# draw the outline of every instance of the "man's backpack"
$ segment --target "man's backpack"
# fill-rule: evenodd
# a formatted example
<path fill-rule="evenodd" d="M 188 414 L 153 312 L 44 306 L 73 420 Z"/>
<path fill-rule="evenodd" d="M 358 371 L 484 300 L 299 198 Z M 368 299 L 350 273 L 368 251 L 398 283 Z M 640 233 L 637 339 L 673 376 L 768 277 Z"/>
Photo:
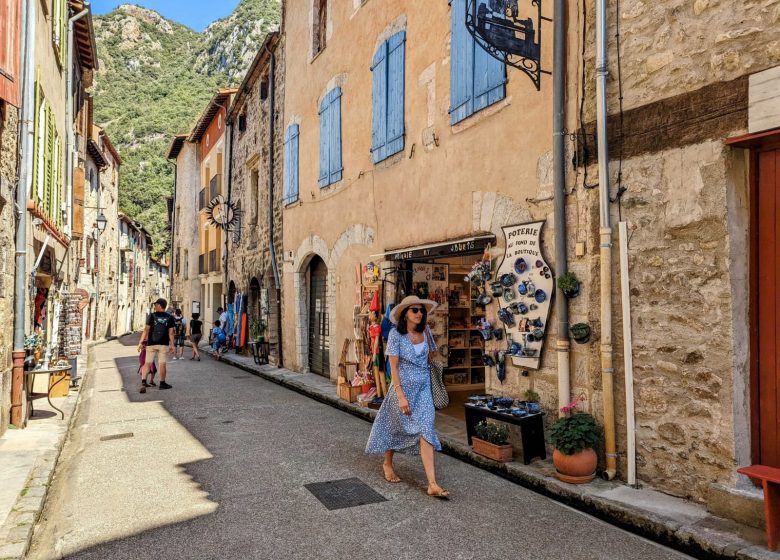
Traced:
<path fill-rule="evenodd" d="M 161 314 L 159 315 L 152 315 L 152 319 L 153 323 L 149 338 L 149 345 L 160 345 L 165 343 L 166 341 L 168 329 L 168 322 L 170 318 L 169 314 Z"/>

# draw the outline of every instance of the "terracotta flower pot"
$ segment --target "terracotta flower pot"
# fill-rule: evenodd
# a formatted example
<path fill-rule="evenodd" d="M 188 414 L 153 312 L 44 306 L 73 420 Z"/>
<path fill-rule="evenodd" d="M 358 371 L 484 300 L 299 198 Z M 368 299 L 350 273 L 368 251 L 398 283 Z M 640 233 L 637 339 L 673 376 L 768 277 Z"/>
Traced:
<path fill-rule="evenodd" d="M 496 461 L 503 462 L 508 462 L 513 460 L 513 449 L 510 444 L 500 445 L 493 444 L 475 437 L 472 437 L 472 447 L 474 452 L 481 455 Z"/>
<path fill-rule="evenodd" d="M 591 447 L 573 455 L 566 455 L 555 448 L 553 452 L 553 463 L 556 469 L 556 477 L 565 482 L 573 484 L 581 484 L 589 482 L 594 478 L 597 465 L 597 456 L 595 451 Z"/>

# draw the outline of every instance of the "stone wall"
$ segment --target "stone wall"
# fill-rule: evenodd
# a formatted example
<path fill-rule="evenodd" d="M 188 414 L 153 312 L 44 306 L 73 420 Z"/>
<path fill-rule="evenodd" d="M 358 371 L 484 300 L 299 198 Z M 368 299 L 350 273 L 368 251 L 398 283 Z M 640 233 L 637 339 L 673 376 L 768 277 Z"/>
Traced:
<path fill-rule="evenodd" d="M 106 157 L 110 160 L 110 164 L 100 172 L 101 196 L 101 208 L 108 221 L 105 230 L 100 236 L 100 247 L 101 253 L 99 311 L 97 325 L 97 338 L 102 338 L 120 335 L 124 331 L 118 327 L 118 288 L 120 261 L 119 250 L 118 195 L 118 168 L 111 155 L 107 153 Z"/>
<path fill-rule="evenodd" d="M 14 258 L 15 236 L 15 217 L 14 212 L 18 159 L 17 155 L 18 143 L 18 110 L 0 101 L 0 156 L 0 320 L 5 326 L 13 325 L 14 283 L 15 262 Z M 7 430 L 10 411 L 10 400 L 13 334 L 13 328 L 0 329 L 0 436 Z"/>
<path fill-rule="evenodd" d="M 239 113 L 246 116 L 246 131 L 239 131 L 237 122 L 233 122 L 233 152 L 231 201 L 240 204 L 240 230 L 238 235 L 230 234 L 228 244 L 228 280 L 234 282 L 238 291 L 247 292 L 252 278 L 256 278 L 263 288 L 273 288 L 274 282 L 269 246 L 269 148 L 270 95 L 263 101 L 260 96 L 261 80 L 269 74 L 267 69 L 261 72 L 261 78 L 249 84 L 250 90 L 243 100 L 243 110 Z M 282 204 L 284 185 L 284 125 L 282 117 L 284 98 L 284 52 L 281 42 L 274 52 L 276 57 L 274 96 L 275 103 L 273 169 L 274 194 L 273 203 L 274 247 L 276 252 L 279 274 L 282 274 L 283 245 L 282 240 Z M 255 171 L 257 183 L 255 193 L 252 178 Z"/>

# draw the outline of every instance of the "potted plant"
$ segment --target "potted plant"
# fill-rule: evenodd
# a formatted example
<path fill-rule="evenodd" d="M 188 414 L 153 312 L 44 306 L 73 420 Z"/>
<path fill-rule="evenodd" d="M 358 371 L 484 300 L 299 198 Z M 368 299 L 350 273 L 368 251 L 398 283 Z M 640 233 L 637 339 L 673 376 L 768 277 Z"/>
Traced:
<path fill-rule="evenodd" d="M 525 391 L 524 396 L 526 401 L 529 402 L 533 402 L 538 403 L 540 399 L 540 395 L 534 390 L 533 389 L 529 389 Z"/>
<path fill-rule="evenodd" d="M 572 271 L 568 271 L 557 279 L 557 284 L 566 297 L 570 299 L 577 297 L 579 295 L 580 287 L 580 282 L 576 275 Z"/>
<path fill-rule="evenodd" d="M 267 326 L 266 321 L 259 317 L 254 319 L 250 323 L 250 333 L 254 341 L 259 342 L 263 342 L 265 333 Z"/>
<path fill-rule="evenodd" d="M 509 428 L 505 425 L 501 425 L 483 420 L 475 426 L 476 436 L 472 438 L 472 447 L 474 452 L 481 455 L 496 461 L 503 462 L 511 461 L 513 457 L 513 451 L 512 446 L 508 444 Z"/>
<path fill-rule="evenodd" d="M 589 325 L 585 323 L 576 323 L 569 328 L 575 341 L 580 344 L 588 343 L 591 335 L 591 329 Z"/>
<path fill-rule="evenodd" d="M 577 399 L 568 405 L 561 408 L 565 415 L 554 422 L 550 431 L 550 441 L 554 448 L 553 455 L 553 463 L 556 469 L 556 477 L 565 482 L 575 484 L 581 484 L 589 482 L 594 478 L 597 465 L 597 457 L 594 447 L 599 442 L 600 430 L 593 416 L 584 412 L 575 412 Z"/>

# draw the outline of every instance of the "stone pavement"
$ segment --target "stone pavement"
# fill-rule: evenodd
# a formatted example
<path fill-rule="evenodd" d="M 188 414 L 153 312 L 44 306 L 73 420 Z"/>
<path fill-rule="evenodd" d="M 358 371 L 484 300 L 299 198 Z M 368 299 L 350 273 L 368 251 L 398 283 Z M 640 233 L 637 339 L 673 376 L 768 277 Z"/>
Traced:
<path fill-rule="evenodd" d="M 647 488 L 634 489 L 619 481 L 608 481 L 597 479 L 586 485 L 570 485 L 555 479 L 552 462 L 537 460 L 526 466 L 522 462 L 498 463 L 474 454 L 466 443 L 465 424 L 451 417 L 437 412 L 437 427 L 445 452 L 566 504 L 636 533 L 698 556 L 744 560 L 780 560 L 780 553 L 767 551 L 764 532 L 711 514 L 701 505 Z M 267 365 L 256 366 L 251 357 L 228 353 L 221 358 L 225 362 L 372 422 L 376 412 L 338 399 L 335 385 L 321 376 L 309 373 L 301 374 Z M 209 347 L 203 347 L 201 352 L 210 352 Z"/>
<path fill-rule="evenodd" d="M 202 362 L 172 361 L 168 378 L 174 389 L 139 394 L 135 348 L 127 341 L 102 345 L 99 357 L 102 368 L 87 379 L 78 415 L 62 456 L 28 558 L 133 559 L 139 558 L 178 559 L 445 558 L 633 559 L 674 560 L 688 557 L 610 525 L 447 455 L 437 454 L 439 482 L 453 492 L 453 499 L 445 503 L 426 496 L 423 470 L 418 457 L 400 456 L 396 465 L 402 484 L 389 484 L 381 477 L 381 458 L 363 453 L 371 425 L 359 418 L 205 356 Z M 327 510 L 304 485 L 357 477 L 385 499 L 381 503 Z"/>
<path fill-rule="evenodd" d="M 65 419 L 48 404 L 47 399 L 39 399 L 34 402 L 35 412 L 25 429 L 17 429 L 12 426 L 0 439 L 0 470 L 2 477 L 0 488 L 0 560 L 23 558 L 29 545 L 34 525 L 42 509 L 49 484 L 77 405 L 79 389 L 71 388 L 68 397 L 52 398 L 53 404 L 65 413 Z M 87 369 L 87 354 L 79 357 L 79 376 L 83 376 Z"/>

